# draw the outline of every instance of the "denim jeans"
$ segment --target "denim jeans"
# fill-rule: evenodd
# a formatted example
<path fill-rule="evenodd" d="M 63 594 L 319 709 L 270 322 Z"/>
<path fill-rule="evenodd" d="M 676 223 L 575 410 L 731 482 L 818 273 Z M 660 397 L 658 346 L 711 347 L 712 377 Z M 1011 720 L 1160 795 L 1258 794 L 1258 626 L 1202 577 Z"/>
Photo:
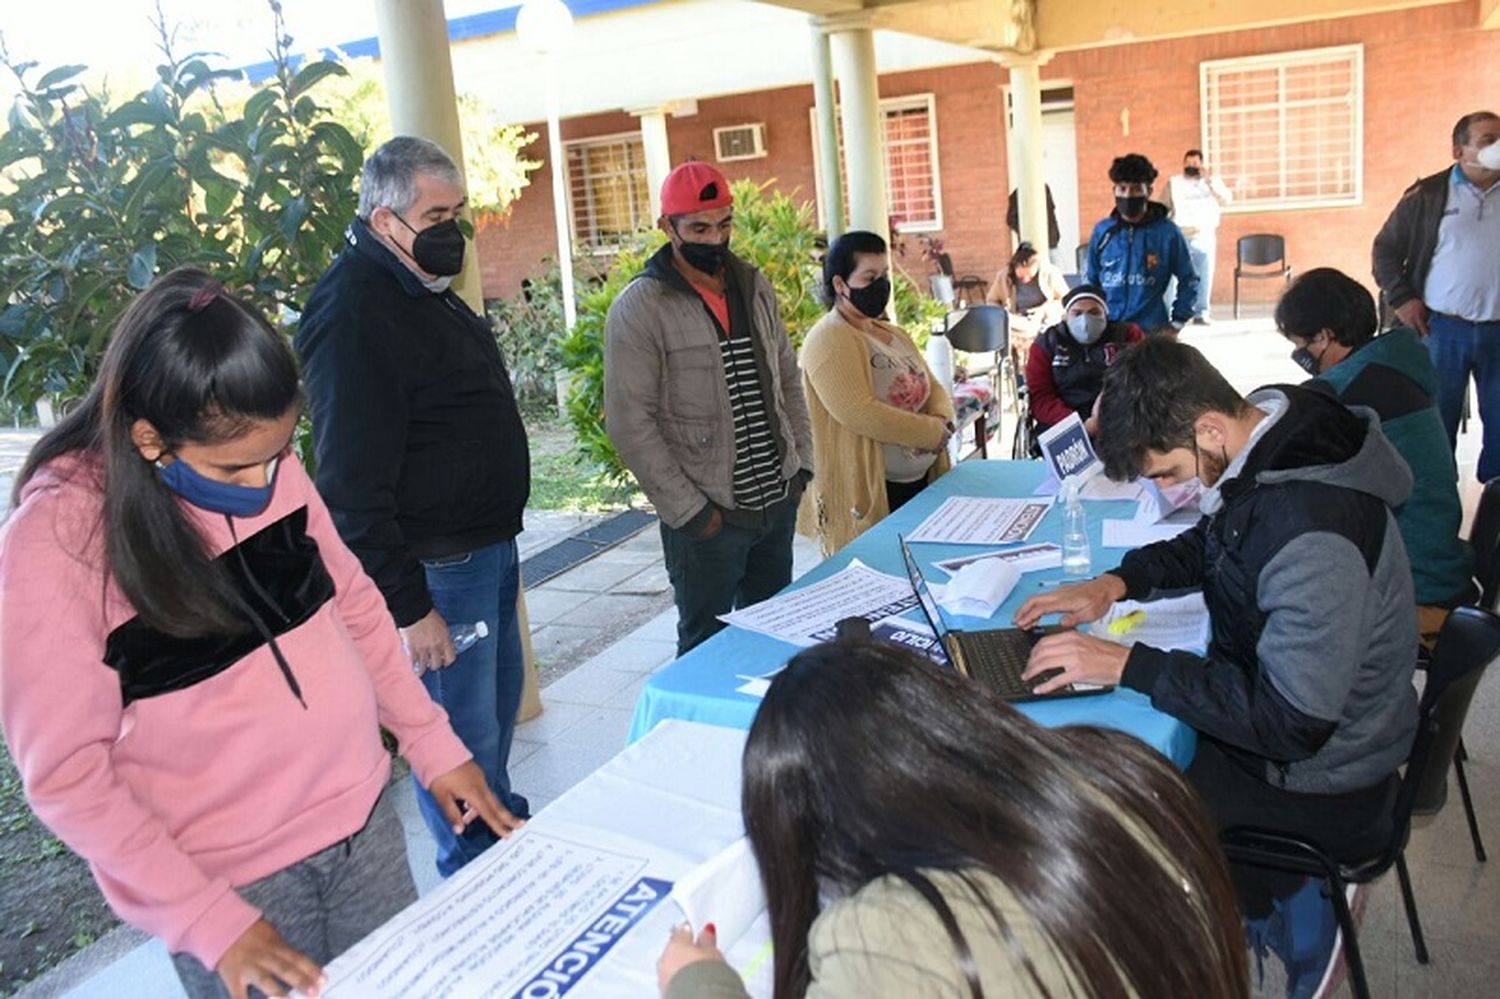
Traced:
<path fill-rule="evenodd" d="M 1426 343 L 1439 377 L 1438 400 L 1440 414 L 1451 445 L 1455 446 L 1470 375 L 1476 383 L 1480 421 L 1483 425 L 1483 441 L 1477 472 L 1480 482 L 1500 475 L 1500 321 L 1474 322 L 1439 313 L 1430 313 Z"/>
<path fill-rule="evenodd" d="M 665 562 L 679 615 L 677 653 L 680 657 L 724 627 L 718 616 L 769 598 L 790 583 L 792 571 L 792 543 L 798 506 L 795 495 L 767 511 L 764 524 L 754 528 L 725 523 L 717 535 L 703 540 L 661 523 L 661 532 Z"/>
<path fill-rule="evenodd" d="M 450 627 L 484 620 L 490 632 L 445 668 L 424 672 L 422 679 L 432 699 L 444 708 L 456 734 L 473 755 L 501 803 L 520 818 L 529 815 L 525 798 L 511 791 L 507 767 L 523 685 L 524 663 L 516 610 L 519 582 L 517 547 L 513 539 L 457 556 L 422 561 L 434 606 Z M 418 807 L 438 846 L 437 869 L 446 878 L 498 841 L 482 821 L 473 821 L 462 836 L 456 836 L 434 797 L 416 782 Z"/>
<path fill-rule="evenodd" d="M 1211 295 L 1216 248 L 1216 236 L 1211 233 L 1207 237 L 1199 236 L 1188 240 L 1189 257 L 1199 282 L 1192 313 L 1194 317 L 1210 318 Z M 1168 282 L 1164 301 L 1170 315 L 1176 299 L 1178 282 L 1174 276 Z"/>

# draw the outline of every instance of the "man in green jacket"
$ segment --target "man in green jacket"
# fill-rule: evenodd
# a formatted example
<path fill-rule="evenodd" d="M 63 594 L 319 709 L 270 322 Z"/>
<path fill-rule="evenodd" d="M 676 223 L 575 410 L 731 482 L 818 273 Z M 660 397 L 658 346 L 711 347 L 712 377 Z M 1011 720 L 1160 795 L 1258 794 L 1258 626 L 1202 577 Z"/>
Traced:
<path fill-rule="evenodd" d="M 1374 410 L 1381 420 L 1382 430 L 1411 468 L 1414 481 L 1412 497 L 1395 512 L 1412 567 L 1420 630 L 1424 644 L 1435 638 L 1449 610 L 1473 597 L 1472 556 L 1468 544 L 1458 536 L 1462 515 L 1455 462 L 1437 406 L 1438 375 L 1427 350 L 1416 331 L 1403 325 L 1376 337 L 1377 319 L 1373 297 L 1361 284 L 1334 268 L 1320 268 L 1306 272 L 1289 287 L 1278 304 L 1275 317 L 1279 331 L 1296 347 L 1291 358 L 1313 377 L 1307 386 L 1330 393 L 1348 406 L 1364 406 Z"/>

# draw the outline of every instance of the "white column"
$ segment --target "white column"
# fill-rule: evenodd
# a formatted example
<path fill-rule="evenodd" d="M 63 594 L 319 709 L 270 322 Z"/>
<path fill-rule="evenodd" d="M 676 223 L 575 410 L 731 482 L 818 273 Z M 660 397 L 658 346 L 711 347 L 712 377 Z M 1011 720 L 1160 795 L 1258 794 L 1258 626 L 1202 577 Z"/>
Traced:
<path fill-rule="evenodd" d="M 638 117 L 643 149 L 652 221 L 661 216 L 660 189 L 672 167 L 666 120 L 666 110 L 656 109 L 630 112 Z"/>
<path fill-rule="evenodd" d="M 393 133 L 427 138 L 443 147 L 463 173 L 463 153 L 445 12 L 442 0 L 376 0 L 379 40 Z M 518 719 L 523 721 L 535 717 L 542 711 L 523 590 L 518 593 L 516 608 L 526 669 Z M 477 312 L 484 312 L 476 246 L 471 241 L 466 250 L 464 268 L 453 288 Z"/>
<path fill-rule="evenodd" d="M 556 53 L 549 52 L 542 55 L 545 66 L 545 99 L 547 115 L 548 143 L 551 179 L 553 187 L 554 221 L 565 327 L 570 332 L 576 324 L 576 303 L 573 274 L 572 238 L 568 207 L 569 190 L 567 184 L 565 165 L 565 151 L 560 134 L 560 85 Z"/>
<path fill-rule="evenodd" d="M 833 62 L 839 89 L 846 168 L 848 177 L 849 223 L 851 229 L 869 230 L 889 239 L 889 218 L 885 156 L 873 33 L 866 15 L 840 19 L 830 23 Z"/>
<path fill-rule="evenodd" d="M 1017 190 L 1019 223 L 1021 239 L 1031 243 L 1045 259 L 1049 245 L 1046 206 L 1041 105 L 1040 67 L 1050 60 L 1051 53 L 1033 54 L 1008 54 L 1001 57 L 1001 63 L 1008 68 L 1011 104 L 1011 140 L 1007 145 L 1010 158 L 1009 173 L 1012 186 Z"/>
<path fill-rule="evenodd" d="M 829 36 L 815 17 L 811 21 L 816 129 L 818 140 L 818 161 L 816 165 L 820 182 L 828 241 L 830 245 L 844 230 L 844 195 L 838 157 L 838 119 Z"/>
<path fill-rule="evenodd" d="M 376 0 L 378 35 L 393 134 L 427 138 L 442 147 L 464 173 L 464 158 L 443 0 Z M 472 241 L 466 250 L 463 270 L 454 283 L 454 290 L 477 311 L 482 312 L 483 304 L 476 248 Z"/>

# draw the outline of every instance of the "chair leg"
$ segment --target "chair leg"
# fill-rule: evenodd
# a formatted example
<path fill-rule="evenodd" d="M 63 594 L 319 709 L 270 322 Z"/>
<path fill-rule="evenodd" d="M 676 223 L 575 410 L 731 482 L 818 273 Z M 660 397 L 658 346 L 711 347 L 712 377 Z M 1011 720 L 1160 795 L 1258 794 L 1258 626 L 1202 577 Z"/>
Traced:
<path fill-rule="evenodd" d="M 1424 965 L 1429 963 L 1429 957 L 1412 888 L 1409 874 L 1403 851 L 1397 856 L 1396 865 L 1399 883 L 1417 961 Z"/>
<path fill-rule="evenodd" d="M 1239 275 L 1236 274 L 1234 280 L 1233 311 L 1233 318 L 1237 320 L 1240 316 L 1240 284 Z"/>
<path fill-rule="evenodd" d="M 1342 933 L 1342 944 L 1352 992 L 1356 999 L 1371 999 L 1357 936 L 1345 889 L 1346 885 L 1339 877 L 1328 877 L 1327 881 L 1336 918 Z"/>
<path fill-rule="evenodd" d="M 1467 754 L 1455 753 L 1454 768 L 1477 862 L 1486 862 L 1487 858 L 1474 810 L 1462 757 Z"/>

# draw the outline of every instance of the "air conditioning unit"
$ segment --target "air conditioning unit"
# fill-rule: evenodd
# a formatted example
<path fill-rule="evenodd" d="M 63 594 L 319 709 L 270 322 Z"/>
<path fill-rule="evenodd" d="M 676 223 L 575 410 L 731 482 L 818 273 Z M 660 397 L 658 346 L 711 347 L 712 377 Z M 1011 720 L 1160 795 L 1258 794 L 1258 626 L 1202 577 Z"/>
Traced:
<path fill-rule="evenodd" d="M 764 141 L 765 127 L 763 123 L 751 123 L 714 129 L 714 137 L 717 161 L 722 162 L 762 158 L 767 155 Z"/>

